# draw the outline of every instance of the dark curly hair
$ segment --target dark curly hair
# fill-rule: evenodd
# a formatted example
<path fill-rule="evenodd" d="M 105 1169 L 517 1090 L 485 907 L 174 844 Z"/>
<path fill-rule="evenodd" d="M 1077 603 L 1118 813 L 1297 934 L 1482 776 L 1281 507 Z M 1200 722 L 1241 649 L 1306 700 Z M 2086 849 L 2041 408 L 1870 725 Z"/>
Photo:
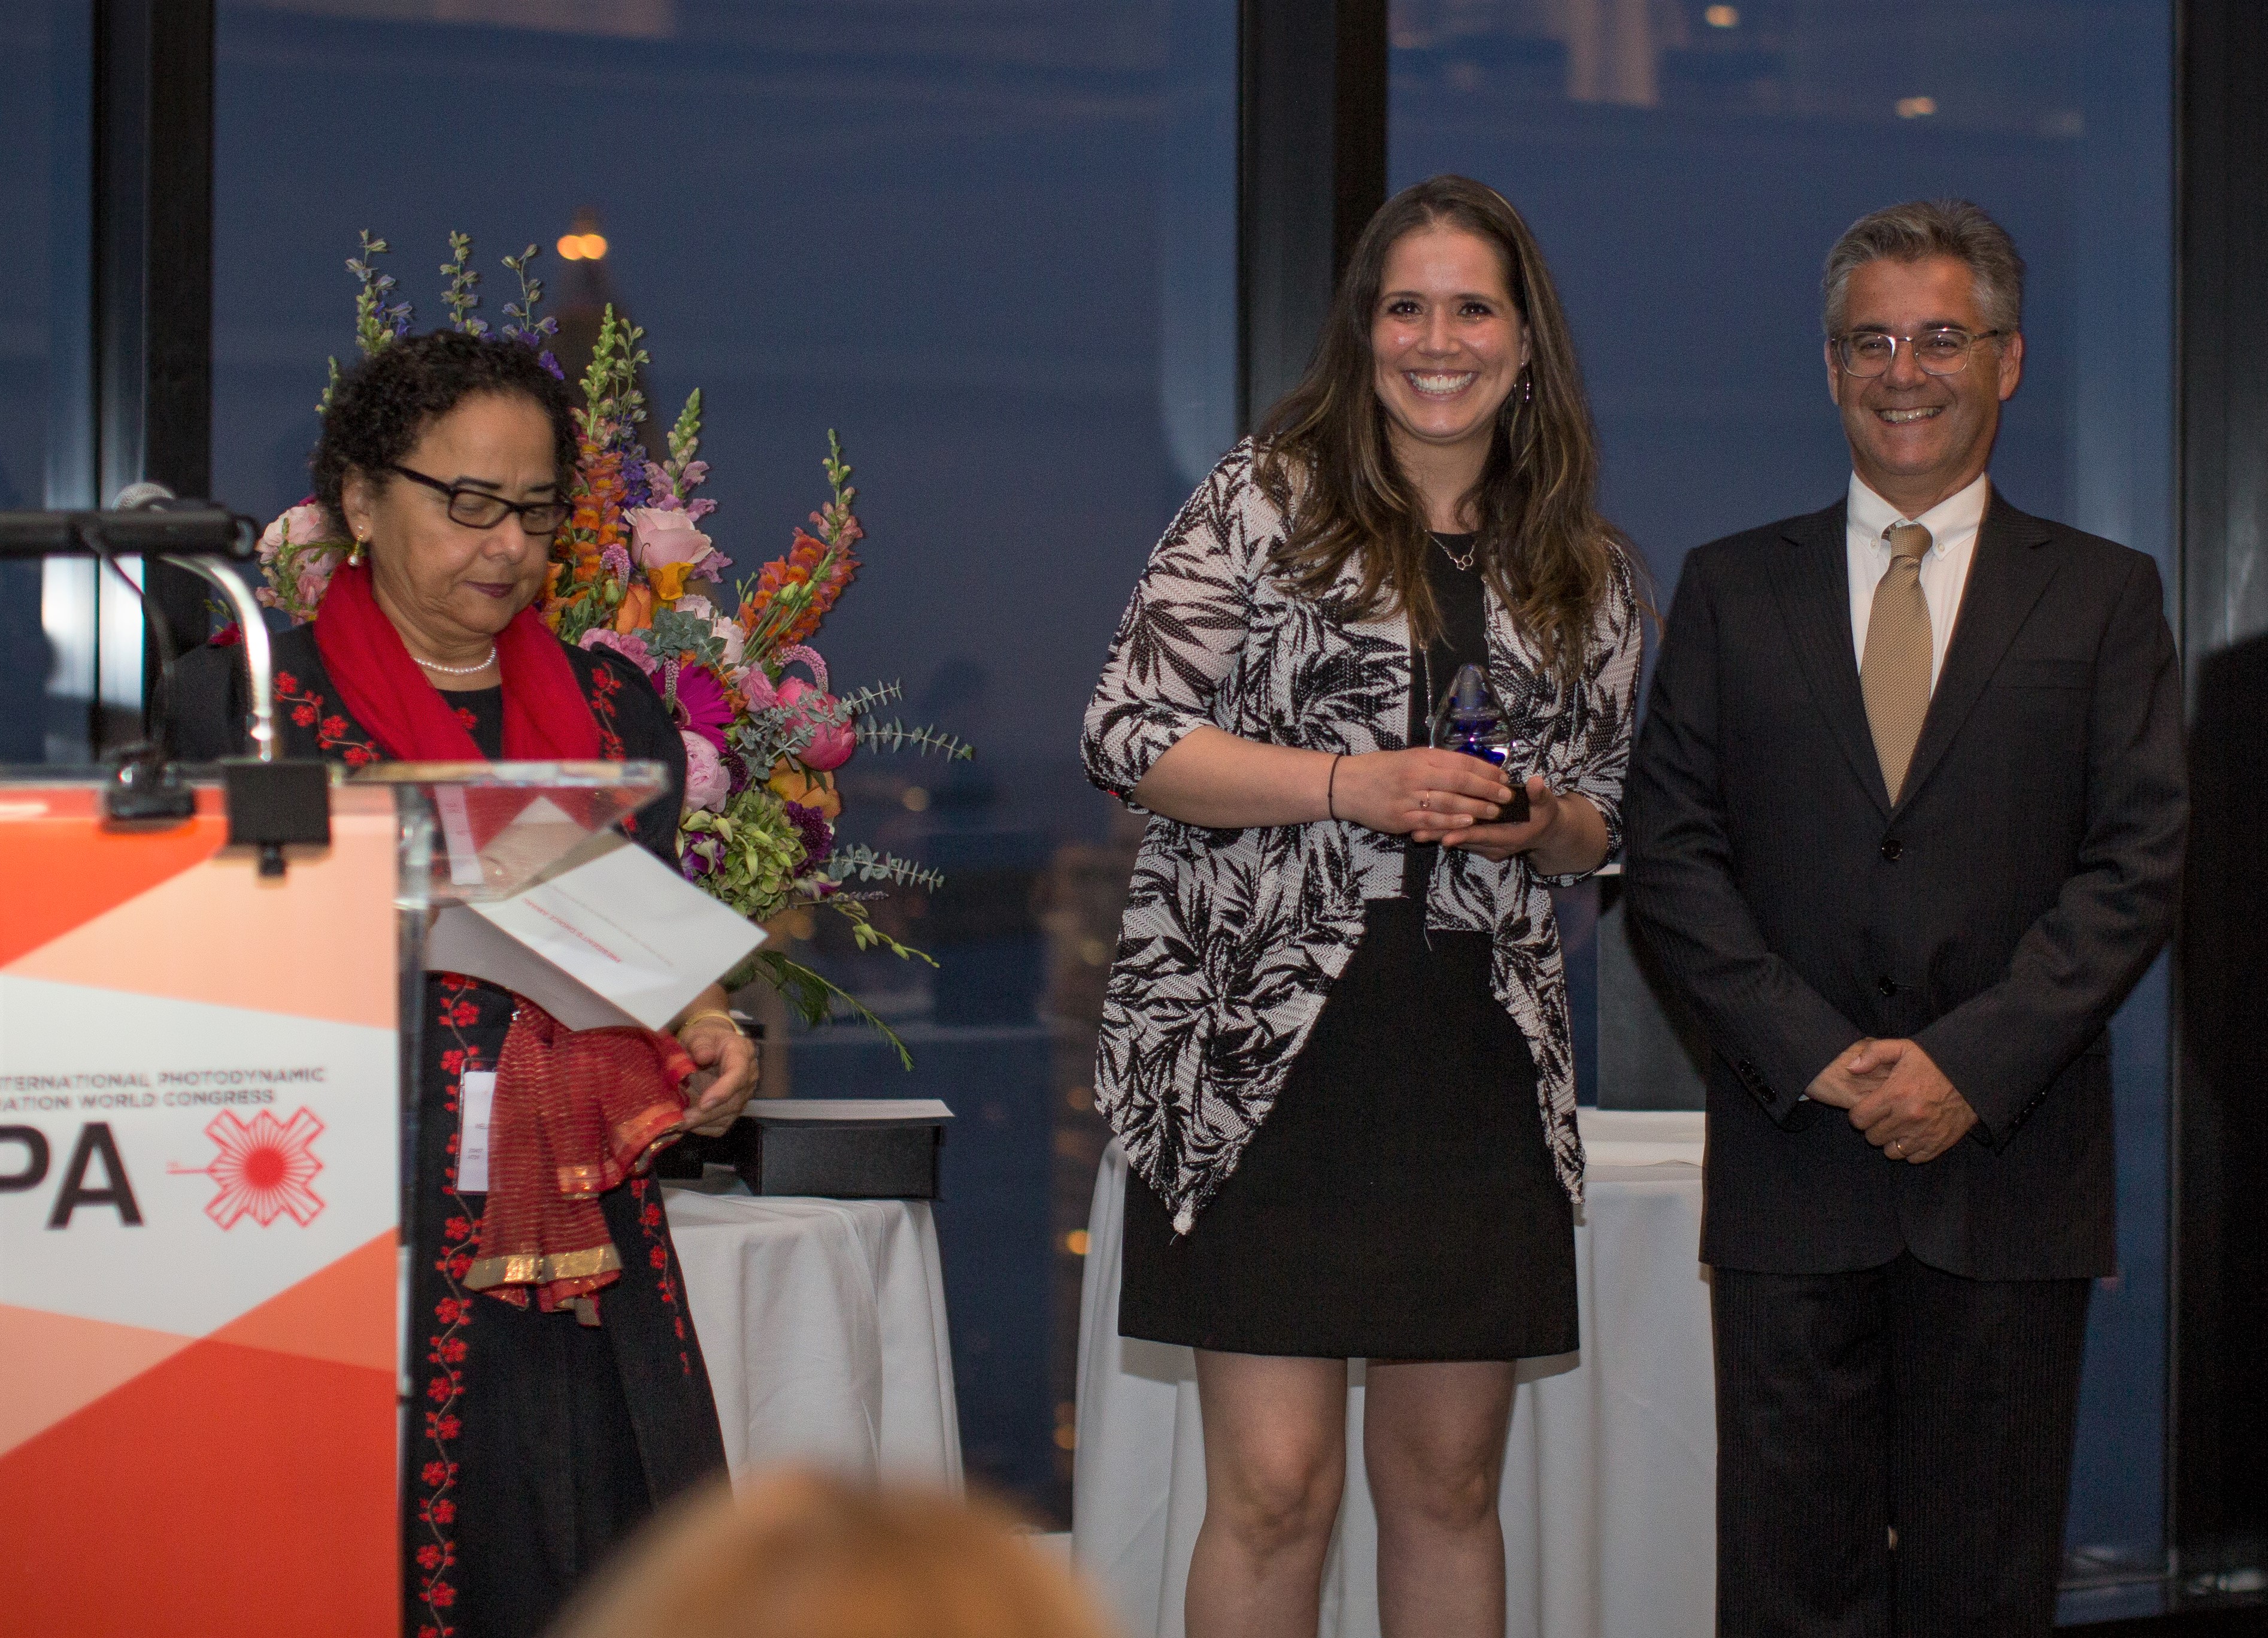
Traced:
<path fill-rule="evenodd" d="M 347 533 L 342 503 L 342 484 L 350 468 L 383 480 L 387 468 L 402 461 L 430 424 L 475 395 L 491 394 L 525 398 L 543 410 L 552 426 L 555 461 L 563 485 L 577 455 L 577 433 L 569 389 L 543 363 L 537 350 L 513 338 L 438 330 L 394 340 L 345 372 L 333 395 L 310 465 L 315 496 L 342 539 Z"/>

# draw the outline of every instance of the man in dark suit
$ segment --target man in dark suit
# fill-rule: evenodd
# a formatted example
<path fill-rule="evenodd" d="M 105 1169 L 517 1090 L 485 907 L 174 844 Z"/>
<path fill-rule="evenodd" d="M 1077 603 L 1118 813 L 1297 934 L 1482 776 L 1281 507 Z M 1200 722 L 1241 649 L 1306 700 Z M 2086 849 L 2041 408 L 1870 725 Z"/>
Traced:
<path fill-rule="evenodd" d="M 1854 467 L 1845 501 L 1694 550 L 1677 588 L 1626 795 L 1631 910 L 1711 1042 L 1704 1259 L 1712 1265 L 1719 1388 L 1719 1623 L 1726 1634 L 2019 1634 L 2051 1627 L 2090 1279 L 2113 1271 L 2113 1133 L 2106 1023 L 2167 938 L 2176 898 L 2186 812 L 2177 665 L 2151 558 L 2011 506 L 1984 476 L 2001 410 L 2022 374 L 2021 262 L 2006 233 L 1973 204 L 1930 201 L 1881 210 L 1852 225 L 1826 263 L 1827 375 Z"/>

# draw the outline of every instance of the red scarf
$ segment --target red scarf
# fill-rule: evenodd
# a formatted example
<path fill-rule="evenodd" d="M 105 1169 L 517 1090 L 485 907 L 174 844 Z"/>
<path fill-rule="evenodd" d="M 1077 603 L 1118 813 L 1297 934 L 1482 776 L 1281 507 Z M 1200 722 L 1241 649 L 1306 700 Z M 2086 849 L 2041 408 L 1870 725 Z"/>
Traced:
<path fill-rule="evenodd" d="M 466 1286 L 524 1307 L 531 1286 L 543 1312 L 569 1306 L 586 1325 L 599 1323 L 596 1292 L 620 1278 L 621 1258 L 608 1233 L 597 1198 L 648 1166 L 653 1155 L 673 1140 L 687 1103 L 681 1088 L 696 1066 L 681 1044 L 667 1036 L 625 1027 L 571 1031 L 524 998 L 519 1002 L 499 1062 L 490 1146 L 490 1189 Z"/>
<path fill-rule="evenodd" d="M 455 711 L 420 669 L 375 598 L 367 564 L 355 563 L 340 567 L 332 577 L 313 626 L 316 646 L 343 705 L 391 758 L 412 761 L 478 761 L 485 759 Z M 509 761 L 595 760 L 600 756 L 599 729 L 562 644 L 532 607 L 523 609 L 495 639 L 504 698 L 503 755 Z"/>
<path fill-rule="evenodd" d="M 569 1305 L 585 1324 L 598 1324 L 597 1290 L 620 1278 L 621 1260 L 596 1199 L 646 1163 L 672 1137 L 687 1102 L 681 1088 L 694 1065 L 671 1037 L 623 1028 L 572 1033 L 522 998 L 502 1051 L 493 1102 L 490 1187 L 468 1287 L 524 1306 L 531 1285 L 544 1311 Z M 454 709 L 417 666 L 373 594 L 368 565 L 356 562 L 335 572 L 314 624 L 315 645 L 342 705 L 391 758 L 410 761 L 477 762 L 486 759 Z M 503 751 L 507 761 L 588 761 L 600 756 L 600 730 L 563 646 L 532 607 L 522 610 L 495 639 L 504 697 Z"/>

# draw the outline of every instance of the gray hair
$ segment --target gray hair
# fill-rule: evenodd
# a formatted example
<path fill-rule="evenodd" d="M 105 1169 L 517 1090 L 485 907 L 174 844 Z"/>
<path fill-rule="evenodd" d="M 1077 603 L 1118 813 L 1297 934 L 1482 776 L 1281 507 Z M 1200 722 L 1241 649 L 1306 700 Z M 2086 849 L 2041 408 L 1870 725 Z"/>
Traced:
<path fill-rule="evenodd" d="M 1849 278 L 1859 266 L 1883 258 L 1910 263 L 1937 255 L 1961 261 L 1972 271 L 1976 300 L 1989 329 L 2014 332 L 2021 326 L 2024 263 L 2009 234 L 1981 208 L 1964 199 L 1911 201 L 1877 210 L 1859 218 L 1845 232 L 1827 257 L 1822 276 L 1822 315 L 1826 332 L 1832 336 L 1844 328 Z"/>

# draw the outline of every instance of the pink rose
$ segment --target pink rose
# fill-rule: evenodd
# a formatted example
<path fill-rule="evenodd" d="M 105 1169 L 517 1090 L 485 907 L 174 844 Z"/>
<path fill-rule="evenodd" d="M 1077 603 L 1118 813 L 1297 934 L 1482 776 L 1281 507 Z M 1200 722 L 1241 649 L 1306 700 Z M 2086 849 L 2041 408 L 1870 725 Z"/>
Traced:
<path fill-rule="evenodd" d="M 738 668 L 745 658 L 746 634 L 738 622 L 728 617 L 718 617 L 712 622 L 711 630 L 723 645 L 723 663 L 728 668 Z"/>
<path fill-rule="evenodd" d="M 731 793 L 731 779 L 716 749 L 704 736 L 688 730 L 681 732 L 687 756 L 685 801 L 689 808 L 720 810 Z"/>
<path fill-rule="evenodd" d="M 269 525 L 258 542 L 261 558 L 270 562 L 285 544 L 302 546 L 311 542 L 322 542 L 331 538 L 331 529 L 322 507 L 310 499 L 288 509 Z"/>
<path fill-rule="evenodd" d="M 651 570 L 672 564 L 697 564 L 714 550 L 708 536 L 696 528 L 688 515 L 681 510 L 645 507 L 630 509 L 624 514 L 631 528 L 633 555 L 640 564 Z"/>

